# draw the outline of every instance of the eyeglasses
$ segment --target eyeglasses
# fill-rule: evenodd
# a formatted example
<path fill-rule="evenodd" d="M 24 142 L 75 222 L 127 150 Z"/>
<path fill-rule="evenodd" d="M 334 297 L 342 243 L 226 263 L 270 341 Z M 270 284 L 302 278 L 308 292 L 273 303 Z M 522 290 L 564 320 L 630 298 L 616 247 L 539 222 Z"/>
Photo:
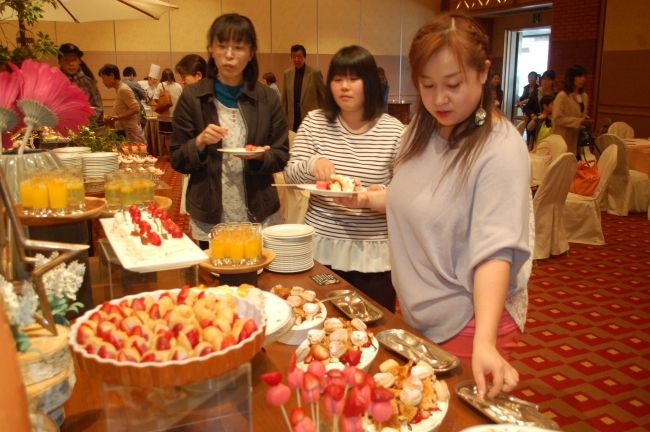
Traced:
<path fill-rule="evenodd" d="M 217 43 L 214 49 L 217 54 L 226 54 L 230 49 L 231 55 L 236 56 L 240 56 L 248 54 L 249 46 L 245 44 L 227 45 L 229 44 Z"/>

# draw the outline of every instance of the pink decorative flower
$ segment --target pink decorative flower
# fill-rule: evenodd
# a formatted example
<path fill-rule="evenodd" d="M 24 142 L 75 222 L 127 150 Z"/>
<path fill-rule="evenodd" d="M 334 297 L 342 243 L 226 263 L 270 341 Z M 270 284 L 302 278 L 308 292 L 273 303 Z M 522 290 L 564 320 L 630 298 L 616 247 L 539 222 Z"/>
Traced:
<path fill-rule="evenodd" d="M 0 134 L 9 131 L 18 125 L 19 121 L 19 115 L 17 111 L 16 102 L 20 89 L 20 74 L 16 73 L 2 72 L 0 75 Z M 10 64 L 14 69 L 16 69 L 14 65 Z"/>

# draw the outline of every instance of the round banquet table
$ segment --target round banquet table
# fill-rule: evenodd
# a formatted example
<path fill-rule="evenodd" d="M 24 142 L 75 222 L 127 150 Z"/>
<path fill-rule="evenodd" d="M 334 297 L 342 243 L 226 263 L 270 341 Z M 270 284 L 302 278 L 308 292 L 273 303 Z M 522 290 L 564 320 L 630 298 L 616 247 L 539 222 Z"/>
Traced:
<path fill-rule="evenodd" d="M 627 139 L 625 140 L 628 156 L 628 161 L 629 169 L 631 169 L 645 173 L 650 175 L 650 140 L 640 139 Z"/>

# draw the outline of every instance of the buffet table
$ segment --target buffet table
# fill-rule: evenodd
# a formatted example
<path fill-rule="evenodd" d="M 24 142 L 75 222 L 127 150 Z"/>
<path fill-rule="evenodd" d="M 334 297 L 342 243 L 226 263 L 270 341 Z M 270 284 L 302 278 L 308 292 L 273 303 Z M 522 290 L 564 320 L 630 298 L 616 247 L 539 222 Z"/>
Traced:
<path fill-rule="evenodd" d="M 259 378 L 262 373 L 279 370 L 284 373 L 287 369 L 290 357 L 297 347 L 276 342 L 267 346 L 252 359 L 252 422 L 254 431 L 285 431 L 286 427 L 280 409 L 267 405 L 265 398 L 267 386 Z M 61 431 L 106 431 L 101 399 L 101 383 L 77 369 L 77 381 L 72 395 L 65 406 L 66 419 Z M 448 412 L 439 430 L 441 432 L 454 432 L 473 425 L 489 423 L 488 419 L 483 416 L 457 397 L 454 391 L 456 384 L 463 380 L 472 378 L 469 363 L 462 362 L 459 368 L 438 376 L 448 384 L 451 395 Z M 258 287 L 267 290 L 278 283 L 287 286 L 299 286 L 316 291 L 318 298 L 325 298 L 325 294 L 330 290 L 354 288 L 344 281 L 336 284 L 324 286 L 319 285 L 310 277 L 315 274 L 332 273 L 325 267 L 317 263 L 312 269 L 306 272 L 295 274 L 281 274 L 264 271 L 258 278 Z M 127 292 L 115 293 L 116 296 L 132 294 L 134 290 L 142 291 L 164 288 L 177 288 L 179 283 L 190 272 L 179 270 L 162 272 L 136 286 L 130 285 Z M 106 272 L 100 264 L 98 257 L 90 257 L 90 267 L 96 304 L 104 300 L 108 293 Z M 395 315 L 375 304 L 383 313 L 383 318 L 369 328 L 376 333 L 384 329 L 401 328 L 420 334 Z M 382 348 L 368 370 L 371 374 L 377 372 L 380 363 L 389 358 L 395 358 L 402 364 L 405 360 Z M 200 269 L 198 281 L 208 286 L 216 286 L 220 284 L 215 276 Z M 331 306 L 331 302 L 326 302 L 329 316 L 342 316 L 337 309 Z"/>

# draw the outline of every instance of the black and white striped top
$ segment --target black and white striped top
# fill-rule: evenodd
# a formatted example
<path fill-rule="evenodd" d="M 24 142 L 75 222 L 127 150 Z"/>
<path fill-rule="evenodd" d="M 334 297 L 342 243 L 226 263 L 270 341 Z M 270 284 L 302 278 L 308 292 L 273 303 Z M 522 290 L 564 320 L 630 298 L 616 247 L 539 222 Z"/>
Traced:
<path fill-rule="evenodd" d="M 288 183 L 315 183 L 313 168 L 317 159 L 324 156 L 334 164 L 337 174 L 359 178 L 362 185 L 366 187 L 373 184 L 388 185 L 392 176 L 391 167 L 399 147 L 404 127 L 401 122 L 389 115 L 383 114 L 374 126 L 363 134 L 352 134 L 337 120 L 333 123 L 329 123 L 321 109 L 310 112 L 302 122 L 290 153 L 290 159 L 285 169 L 285 177 Z M 315 228 L 317 236 L 333 239 L 360 241 L 387 241 L 387 228 L 385 215 L 368 209 L 351 209 L 334 203 L 333 198 L 311 195 L 305 222 Z"/>

